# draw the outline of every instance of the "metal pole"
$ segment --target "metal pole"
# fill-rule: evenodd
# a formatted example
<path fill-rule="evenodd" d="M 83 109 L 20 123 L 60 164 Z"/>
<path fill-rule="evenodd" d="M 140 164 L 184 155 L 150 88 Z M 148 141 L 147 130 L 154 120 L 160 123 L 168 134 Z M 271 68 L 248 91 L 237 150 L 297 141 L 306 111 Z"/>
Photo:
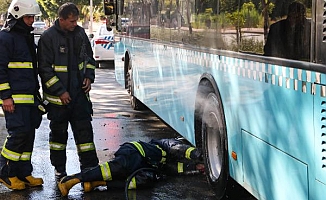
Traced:
<path fill-rule="evenodd" d="M 90 0 L 90 17 L 89 30 L 89 34 L 93 33 L 93 0 Z"/>

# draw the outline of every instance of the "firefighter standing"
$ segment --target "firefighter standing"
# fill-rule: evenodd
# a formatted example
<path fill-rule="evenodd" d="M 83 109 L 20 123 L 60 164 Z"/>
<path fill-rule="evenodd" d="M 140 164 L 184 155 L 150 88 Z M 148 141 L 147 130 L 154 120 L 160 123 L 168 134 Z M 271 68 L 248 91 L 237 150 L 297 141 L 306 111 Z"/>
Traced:
<path fill-rule="evenodd" d="M 2 108 L 4 112 L 8 135 L 1 152 L 1 165 L 0 182 L 10 189 L 19 190 L 25 189 L 25 185 L 32 186 L 39 186 L 43 184 L 42 178 L 36 178 L 32 176 L 32 168 L 31 159 L 35 136 L 35 129 L 39 127 L 42 118 L 38 108 L 39 102 L 37 98 L 39 87 L 37 76 L 37 65 L 36 46 L 34 42 L 34 35 L 30 33 L 33 30 L 32 25 L 34 21 L 34 16 L 40 14 L 40 10 L 39 6 L 35 0 L 13 0 L 10 5 L 6 22 L 0 33 L 0 93 Z"/>
<path fill-rule="evenodd" d="M 77 21 L 79 17 L 79 11 L 75 4 L 69 2 L 63 4 L 58 11 L 58 17 L 53 26 L 46 30 L 41 36 L 38 43 L 39 67 L 39 72 L 42 81 L 43 95 L 44 99 L 49 102 L 47 107 L 48 113 L 47 117 L 50 121 L 50 128 L 51 130 L 49 139 L 50 147 L 50 157 L 52 165 L 55 167 L 55 173 L 57 180 L 66 175 L 66 148 L 68 136 L 68 123 L 70 123 L 77 148 L 79 156 L 81 171 L 91 167 L 97 166 L 98 162 L 95 146 L 93 140 L 93 130 L 91 122 L 92 106 L 88 94 L 95 77 L 95 62 L 90 43 L 84 29 L 77 25 Z"/>
<path fill-rule="evenodd" d="M 204 165 L 200 163 L 202 158 L 201 153 L 198 149 L 186 144 L 178 139 L 162 139 L 160 140 L 153 140 L 148 143 L 140 141 L 136 142 L 129 142 L 122 144 L 115 154 L 115 158 L 112 160 L 99 165 L 92 169 L 73 175 L 62 178 L 58 185 L 62 195 L 64 196 L 68 195 L 70 189 L 78 183 L 83 182 L 84 192 L 91 192 L 96 186 L 119 187 L 124 187 L 128 179 L 130 182 L 127 189 L 132 189 L 151 186 L 160 177 L 160 171 L 167 174 L 183 174 L 192 171 L 204 172 Z M 148 169 L 156 169 L 159 171 L 148 171 Z M 144 168 L 144 172 L 140 170 Z"/>

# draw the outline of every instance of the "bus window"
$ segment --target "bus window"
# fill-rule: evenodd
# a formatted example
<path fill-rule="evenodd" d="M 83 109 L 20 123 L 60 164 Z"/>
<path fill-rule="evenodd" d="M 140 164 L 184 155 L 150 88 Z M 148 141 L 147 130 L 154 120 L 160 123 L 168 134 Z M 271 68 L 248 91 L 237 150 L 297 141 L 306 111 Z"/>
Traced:
<path fill-rule="evenodd" d="M 252 2 L 244 3 L 239 7 L 235 2 L 230 1 L 210 0 L 203 2 L 193 0 L 185 1 L 177 1 L 174 3 L 165 3 L 159 0 L 157 3 L 152 4 L 151 35 L 152 39 L 181 43 L 203 48 L 228 50 L 235 51 L 242 51 L 254 53 L 263 54 L 264 32 L 263 19 L 260 9 L 260 1 L 255 1 L 256 5 Z"/>
<path fill-rule="evenodd" d="M 275 5 L 272 14 L 271 19 L 280 18 L 280 20 L 278 20 L 270 26 L 266 43 L 264 47 L 264 55 L 269 56 L 285 58 L 289 59 L 309 61 L 310 59 L 310 47 L 311 27 L 311 23 L 307 16 L 307 7 L 309 11 L 312 8 L 308 5 L 299 2 L 293 2 L 288 5 Z M 286 14 L 283 18 L 284 12 L 282 9 L 287 6 Z"/>
<path fill-rule="evenodd" d="M 263 54 L 264 38 L 264 9 L 262 9 L 261 3 L 265 1 L 251 1 L 244 3 L 243 2 L 238 5 L 235 1 L 227 3 L 219 1 L 218 8 L 218 15 L 215 17 L 214 15 L 210 17 L 213 24 L 209 27 L 219 27 L 215 32 L 220 32 L 220 37 L 222 40 L 224 45 L 222 49 L 230 50 L 232 51 L 249 53 L 254 54 Z"/>
<path fill-rule="evenodd" d="M 310 60 L 310 48 L 311 16 L 312 4 L 311 0 L 304 0 L 300 1 L 305 8 L 305 19 L 303 25 L 297 27 L 293 35 L 289 34 L 285 37 L 275 36 L 279 41 L 273 42 L 271 36 L 266 46 L 270 25 L 287 19 L 288 7 L 293 1 L 281 1 L 271 0 L 266 2 L 257 0 L 244 3 L 235 1 L 208 0 L 203 3 L 195 0 L 166 2 L 161 0 L 157 0 L 151 4 L 150 21 L 150 38 L 155 40 L 176 43 L 180 43 L 202 48 L 226 50 L 262 55 L 293 59 L 306 61 Z M 277 44 L 289 45 L 283 48 L 283 54 L 280 50 L 278 54 L 271 52 Z M 281 29 L 280 35 L 284 36 L 284 33 L 290 31 Z"/>
<path fill-rule="evenodd" d="M 193 23 L 194 29 L 198 31 L 197 37 L 201 40 L 199 44 L 202 47 L 217 49 L 246 52 L 250 53 L 263 54 L 264 34 L 263 18 L 261 6 L 261 1 L 252 1 L 245 3 L 242 2 L 239 6 L 235 1 L 208 0 L 207 3 L 200 3 L 198 0 L 195 8 L 196 12 L 193 19 Z"/>
<path fill-rule="evenodd" d="M 119 16 L 118 21 L 118 25 L 123 34 L 134 37 L 144 38 L 149 39 L 149 35 L 150 13 L 150 2 L 135 2 L 131 0 L 124 0 L 123 9 L 123 14 Z"/>
<path fill-rule="evenodd" d="M 236 1 L 228 1 L 229 3 L 219 0 L 209 0 L 204 3 L 195 0 L 181 1 L 172 1 L 169 3 L 159 0 L 144 4 L 128 0 L 124 0 L 124 14 L 121 18 L 121 29 L 126 35 L 174 43 L 180 43 L 202 48 L 225 50 L 299 60 L 310 61 L 311 13 L 312 4 L 311 0 L 297 1 L 302 3 L 296 3 L 296 5 L 302 5 L 300 17 L 291 13 L 300 8 L 293 8 L 288 16 L 288 8 L 293 1 L 284 1 L 276 3 L 276 0 L 266 1 L 252 1 L 238 4 Z M 293 16 L 298 21 L 302 21 L 301 25 L 293 26 L 289 24 Z M 287 28 L 278 28 L 283 25 Z M 298 20 L 301 16 L 302 20 Z"/>
<path fill-rule="evenodd" d="M 180 42 L 181 40 L 178 35 L 179 35 L 178 31 L 182 32 L 181 23 L 180 21 L 180 29 L 178 28 L 177 30 L 177 23 L 179 22 L 172 23 L 172 19 L 175 21 L 179 20 L 183 17 L 181 12 L 178 15 L 178 9 L 179 11 L 180 7 L 178 7 L 176 3 L 164 3 L 164 1 L 160 0 L 158 0 L 151 4 L 152 15 L 151 18 L 151 39 L 170 42 L 171 40 L 175 41 L 179 40 Z M 181 3 L 181 4 L 186 2 L 178 2 Z"/>

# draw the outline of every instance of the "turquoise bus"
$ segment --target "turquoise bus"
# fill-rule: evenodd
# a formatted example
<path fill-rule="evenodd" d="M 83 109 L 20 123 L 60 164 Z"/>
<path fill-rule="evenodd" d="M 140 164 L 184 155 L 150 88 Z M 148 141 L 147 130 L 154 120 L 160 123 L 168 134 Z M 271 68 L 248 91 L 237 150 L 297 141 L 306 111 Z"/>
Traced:
<path fill-rule="evenodd" d="M 116 80 L 129 91 L 131 106 L 135 109 L 146 107 L 195 146 L 203 149 L 203 158 L 205 163 L 207 179 L 218 198 L 223 198 L 228 180 L 233 179 L 258 199 L 275 200 L 325 200 L 326 194 L 326 0 L 251 0 L 172 0 L 168 1 L 158 0 L 106 0 L 104 4 L 109 21 L 108 26 L 115 29 L 115 70 Z M 129 18 L 128 26 L 122 27 L 122 19 Z"/>

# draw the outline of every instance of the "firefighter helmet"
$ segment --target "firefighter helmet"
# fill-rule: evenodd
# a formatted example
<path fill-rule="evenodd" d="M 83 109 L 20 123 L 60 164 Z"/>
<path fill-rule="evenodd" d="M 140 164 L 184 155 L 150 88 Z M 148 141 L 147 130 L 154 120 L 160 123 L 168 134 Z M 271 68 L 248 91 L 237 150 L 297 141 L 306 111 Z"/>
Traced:
<path fill-rule="evenodd" d="M 17 19 L 22 17 L 25 15 L 40 15 L 40 8 L 36 0 L 13 0 L 10 5 L 8 9 L 8 13 L 10 13 L 13 17 Z"/>

